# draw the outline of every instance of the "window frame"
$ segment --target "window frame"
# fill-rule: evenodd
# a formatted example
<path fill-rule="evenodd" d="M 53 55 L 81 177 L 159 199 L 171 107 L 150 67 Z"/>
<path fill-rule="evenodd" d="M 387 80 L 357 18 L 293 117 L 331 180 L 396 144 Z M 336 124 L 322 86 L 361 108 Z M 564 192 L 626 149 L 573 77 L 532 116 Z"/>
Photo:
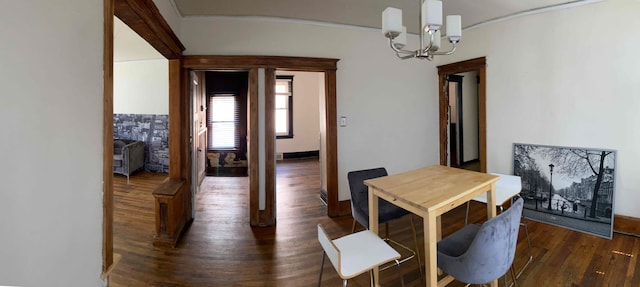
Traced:
<path fill-rule="evenodd" d="M 288 133 L 284 134 L 285 133 L 280 133 L 280 134 L 276 132 L 276 139 L 290 139 L 294 137 L 293 130 L 293 81 L 294 75 L 276 75 L 276 84 L 280 80 L 287 80 L 289 84 L 288 102 L 287 106 L 288 124 Z M 284 94 L 275 92 L 276 97 Z"/>

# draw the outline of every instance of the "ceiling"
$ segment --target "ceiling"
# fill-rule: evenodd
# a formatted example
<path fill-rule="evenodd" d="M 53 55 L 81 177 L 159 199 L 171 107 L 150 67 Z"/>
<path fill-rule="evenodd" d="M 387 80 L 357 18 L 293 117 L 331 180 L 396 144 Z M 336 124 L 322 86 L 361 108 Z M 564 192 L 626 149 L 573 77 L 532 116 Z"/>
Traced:
<path fill-rule="evenodd" d="M 196 16 L 237 16 L 272 17 L 323 22 L 374 28 L 379 29 L 381 25 L 381 13 L 387 6 L 403 9 L 403 22 L 410 33 L 417 33 L 419 25 L 419 0 L 276 0 L 173 0 L 179 12 L 183 17 Z M 596 2 L 602 0 L 577 0 L 572 1 L 562 0 L 443 0 L 444 15 L 462 15 L 463 29 L 485 22 L 541 9 L 545 10 Z"/>
<path fill-rule="evenodd" d="M 138 61 L 141 60 L 166 59 L 147 42 L 120 20 L 116 17 L 114 17 L 114 62 Z"/>
<path fill-rule="evenodd" d="M 381 29 L 381 12 L 387 7 L 395 7 L 403 10 L 403 21 L 409 32 L 416 34 L 419 28 L 419 0 L 262 0 L 171 0 L 182 17 L 200 17 L 213 16 L 236 17 L 262 17 L 286 19 L 355 26 Z M 462 15 L 463 29 L 515 16 L 566 8 L 605 0 L 576 0 L 572 1 L 562 0 L 443 0 L 444 15 Z M 121 21 L 115 17 L 114 26 L 114 62 L 141 60 L 164 59 L 159 53 Z"/>

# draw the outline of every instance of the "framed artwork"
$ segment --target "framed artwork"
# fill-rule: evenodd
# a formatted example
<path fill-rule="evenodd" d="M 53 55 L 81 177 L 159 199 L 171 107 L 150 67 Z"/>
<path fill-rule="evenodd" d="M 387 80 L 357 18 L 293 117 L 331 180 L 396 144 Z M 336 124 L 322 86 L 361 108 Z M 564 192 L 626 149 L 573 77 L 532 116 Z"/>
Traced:
<path fill-rule="evenodd" d="M 612 238 L 614 206 L 616 154 L 615 150 L 538 145 L 515 143 L 513 147 L 514 174 L 521 177 L 522 183 L 521 195 L 525 201 L 523 213 L 526 218 L 608 238 Z"/>

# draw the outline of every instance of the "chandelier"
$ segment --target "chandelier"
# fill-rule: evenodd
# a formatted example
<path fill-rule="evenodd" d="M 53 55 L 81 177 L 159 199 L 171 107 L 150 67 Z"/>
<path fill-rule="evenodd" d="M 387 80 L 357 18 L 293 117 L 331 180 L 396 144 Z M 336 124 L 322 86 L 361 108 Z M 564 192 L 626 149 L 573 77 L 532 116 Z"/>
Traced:
<path fill-rule="evenodd" d="M 389 7 L 384 10 L 382 14 L 382 32 L 385 37 L 389 38 L 390 47 L 401 60 L 413 58 L 432 60 L 434 55 L 449 55 L 455 52 L 456 45 L 461 39 L 461 15 L 450 15 L 446 16 L 446 36 L 452 47 L 448 52 L 439 51 L 441 44 L 442 8 L 442 1 L 436 0 L 419 0 L 421 4 L 420 17 L 420 49 L 411 51 L 402 49 L 405 47 L 407 38 L 406 28 L 402 23 L 402 10 L 397 8 Z"/>

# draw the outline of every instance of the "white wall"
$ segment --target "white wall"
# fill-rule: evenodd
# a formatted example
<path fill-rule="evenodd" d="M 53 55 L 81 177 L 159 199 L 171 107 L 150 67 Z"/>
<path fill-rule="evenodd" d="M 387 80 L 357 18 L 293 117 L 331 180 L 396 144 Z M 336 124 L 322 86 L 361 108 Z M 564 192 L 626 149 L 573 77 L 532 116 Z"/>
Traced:
<path fill-rule="evenodd" d="M 351 170 L 385 166 L 391 174 L 438 162 L 438 119 L 437 72 L 432 62 L 415 60 L 405 61 L 397 59 L 388 46 L 387 39 L 382 36 L 379 30 L 355 28 L 329 27 L 297 23 L 285 23 L 255 19 L 197 18 L 183 18 L 181 40 L 187 48 L 184 54 L 249 55 L 276 55 L 339 58 L 337 76 L 337 115 L 348 117 L 348 127 L 338 128 L 338 156 L 339 200 L 347 200 L 349 195 L 346 173 Z M 408 44 L 418 46 L 416 37 L 410 37 Z"/>
<path fill-rule="evenodd" d="M 463 32 L 463 39 L 460 48 L 452 57 L 446 58 L 447 63 L 483 56 L 487 56 L 487 165 L 490 172 L 512 173 L 512 146 L 513 142 L 552 145 L 616 149 L 617 155 L 615 213 L 640 218 L 639 202 L 640 168 L 636 163 L 640 156 L 640 134 L 634 128 L 640 121 L 640 86 L 637 81 L 640 74 L 640 38 L 637 31 L 640 26 L 640 2 L 633 0 L 611 0 L 574 8 L 523 17 Z"/>
<path fill-rule="evenodd" d="M 158 60 L 152 60 L 120 62 L 114 64 L 114 114 L 155 114 L 168 115 L 168 62 L 165 58 Z"/>
<path fill-rule="evenodd" d="M 325 94 L 320 95 L 320 78 L 324 84 L 324 73 L 307 72 L 277 71 L 277 75 L 289 75 L 294 76 L 293 81 L 293 138 L 281 139 L 277 139 L 276 144 L 276 152 L 279 153 L 318 151 L 320 147 L 320 134 L 319 115 L 320 111 L 319 104 L 319 97 Z"/>
<path fill-rule="evenodd" d="M 102 55 L 103 29 L 102 0 L 67 0 L 61 1 L 34 0 L 30 1 L 0 1 L 0 105 L 0 133 L 4 136 L 0 143 L 0 183 L 0 228 L 0 285 L 41 286 L 105 286 L 100 279 L 102 260 L 102 164 L 103 103 L 102 88 L 103 64 Z"/>

